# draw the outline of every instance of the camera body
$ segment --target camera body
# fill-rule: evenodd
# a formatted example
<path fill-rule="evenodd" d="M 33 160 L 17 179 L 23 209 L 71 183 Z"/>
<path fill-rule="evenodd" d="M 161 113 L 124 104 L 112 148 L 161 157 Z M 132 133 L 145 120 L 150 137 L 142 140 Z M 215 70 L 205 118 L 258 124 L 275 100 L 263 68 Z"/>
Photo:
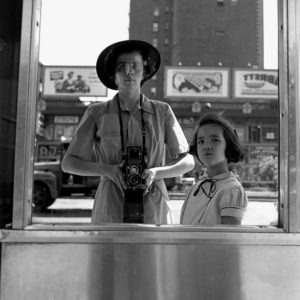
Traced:
<path fill-rule="evenodd" d="M 124 168 L 123 170 L 125 179 L 127 186 L 128 189 L 133 189 L 140 188 L 144 181 L 142 178 L 142 174 L 143 172 L 146 168 L 147 167 L 144 159 L 144 154 L 141 147 L 131 146 L 133 147 L 127 147 L 127 153 L 125 159 L 125 163 Z"/>
<path fill-rule="evenodd" d="M 125 191 L 123 223 L 143 223 L 144 213 L 144 205 L 143 198 L 144 189 L 143 187 L 144 181 L 142 178 L 142 173 L 147 167 L 145 160 L 145 153 L 143 152 L 141 147 L 127 147 L 127 152 L 124 156 L 125 163 L 123 169 L 124 176 L 127 187 Z"/>

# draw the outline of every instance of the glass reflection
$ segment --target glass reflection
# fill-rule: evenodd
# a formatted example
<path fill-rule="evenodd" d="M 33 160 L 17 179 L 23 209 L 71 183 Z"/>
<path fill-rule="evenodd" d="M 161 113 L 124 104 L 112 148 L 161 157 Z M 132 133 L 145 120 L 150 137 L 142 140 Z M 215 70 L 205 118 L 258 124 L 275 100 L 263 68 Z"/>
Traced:
<path fill-rule="evenodd" d="M 111 98 L 116 93 L 111 90 L 97 90 L 94 95 L 87 91 L 56 92 L 49 90 L 44 76 L 49 68 L 54 66 L 59 67 L 52 74 L 53 81 L 62 82 L 72 70 L 74 77 L 81 75 L 87 79 L 90 74 L 81 72 L 81 66 L 87 66 L 93 69 L 98 55 L 102 49 L 112 42 L 129 38 L 136 39 L 144 39 L 158 47 L 163 59 L 159 74 L 141 90 L 147 97 L 169 102 L 185 133 L 187 139 L 190 143 L 195 124 L 201 115 L 209 111 L 221 112 L 234 123 L 240 139 L 247 148 L 246 160 L 231 167 L 238 175 L 250 198 L 248 209 L 242 223 L 248 225 L 276 225 L 278 218 L 277 206 L 278 202 L 278 148 L 279 136 L 278 107 L 277 38 L 277 0 L 253 1 L 204 1 L 203 7 L 195 8 L 189 18 L 181 16 L 185 4 L 169 1 L 161 2 L 144 0 L 144 10 L 140 11 L 137 1 L 111 0 L 112 7 L 124 5 L 118 28 L 115 33 L 109 32 L 103 19 L 103 25 L 99 26 L 99 17 L 94 15 L 98 9 L 99 1 L 90 1 L 88 6 L 82 1 L 73 1 L 71 11 L 66 1 L 43 0 L 42 8 L 40 58 L 42 89 L 38 103 L 34 181 L 34 199 L 33 222 L 66 222 L 89 223 L 95 190 L 100 179 L 96 177 L 81 177 L 61 172 L 60 164 L 62 157 L 86 107 L 94 101 L 103 101 Z M 169 193 L 176 223 L 179 223 L 180 210 L 186 192 L 206 169 L 198 165 L 193 171 L 180 177 L 165 180 Z M 102 16 L 115 17 L 116 12 L 107 4 L 101 4 Z M 149 19 L 149 26 L 140 26 Z M 248 23 L 244 17 L 249 18 Z"/>

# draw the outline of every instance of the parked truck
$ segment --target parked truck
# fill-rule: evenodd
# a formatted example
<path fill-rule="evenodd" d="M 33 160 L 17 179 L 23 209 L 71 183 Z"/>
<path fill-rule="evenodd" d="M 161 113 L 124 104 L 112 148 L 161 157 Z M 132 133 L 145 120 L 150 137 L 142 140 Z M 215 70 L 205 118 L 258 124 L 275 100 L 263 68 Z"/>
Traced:
<path fill-rule="evenodd" d="M 64 154 L 69 146 L 69 142 L 50 142 L 44 141 L 37 143 L 34 167 L 34 174 L 33 178 L 34 182 L 33 203 L 34 210 L 41 211 L 52 205 L 56 198 L 76 194 L 81 194 L 89 196 L 93 196 L 99 183 L 100 177 L 92 176 L 79 176 L 66 173 L 61 170 L 61 162 Z"/>

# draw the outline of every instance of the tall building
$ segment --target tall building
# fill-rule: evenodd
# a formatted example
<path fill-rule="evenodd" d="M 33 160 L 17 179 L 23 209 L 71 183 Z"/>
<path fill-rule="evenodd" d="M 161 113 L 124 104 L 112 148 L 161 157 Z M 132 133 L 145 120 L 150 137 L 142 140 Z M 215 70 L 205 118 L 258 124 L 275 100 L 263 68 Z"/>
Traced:
<path fill-rule="evenodd" d="M 164 66 L 188 66 L 215 67 L 219 66 L 233 68 L 247 68 L 255 66 L 263 67 L 263 5 L 262 0 L 189 0 L 182 1 L 178 0 L 131 0 L 130 7 L 130 24 L 129 35 L 130 39 L 142 39 L 150 43 L 158 48 L 162 57 L 162 65 L 156 78 L 145 87 L 144 91 L 147 95 L 163 99 Z"/>

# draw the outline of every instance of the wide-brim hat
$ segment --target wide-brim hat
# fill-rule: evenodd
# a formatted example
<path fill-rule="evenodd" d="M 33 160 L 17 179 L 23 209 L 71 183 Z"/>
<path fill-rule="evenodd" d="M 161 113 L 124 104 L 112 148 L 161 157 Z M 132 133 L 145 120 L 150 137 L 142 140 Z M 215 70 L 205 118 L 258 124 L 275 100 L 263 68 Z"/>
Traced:
<path fill-rule="evenodd" d="M 141 86 L 146 81 L 150 79 L 158 70 L 160 65 L 161 60 L 160 55 L 158 51 L 155 47 L 148 43 L 144 41 L 140 40 L 125 40 L 113 44 L 104 49 L 100 54 L 97 60 L 96 67 L 97 74 L 101 82 L 108 88 L 115 90 L 119 89 L 118 88 L 115 82 L 115 71 L 116 63 L 117 59 L 120 54 L 126 53 L 134 51 L 139 51 L 142 55 L 144 63 L 144 77 L 141 82 Z"/>

